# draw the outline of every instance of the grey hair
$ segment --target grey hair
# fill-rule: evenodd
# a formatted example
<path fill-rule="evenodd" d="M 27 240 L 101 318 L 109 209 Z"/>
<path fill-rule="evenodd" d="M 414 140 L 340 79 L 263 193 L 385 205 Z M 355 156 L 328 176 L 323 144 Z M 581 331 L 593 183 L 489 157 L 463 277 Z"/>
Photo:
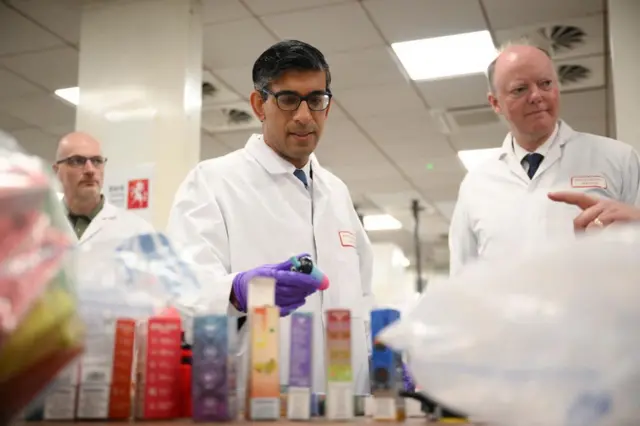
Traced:
<path fill-rule="evenodd" d="M 527 37 L 524 37 L 515 41 L 510 41 L 501 45 L 495 59 L 487 66 L 486 75 L 489 89 L 491 93 L 495 93 L 495 88 L 494 79 L 496 63 L 502 52 L 511 47 L 516 46 L 529 46 L 534 47 L 543 52 L 546 56 L 552 60 L 551 49 L 544 45 L 547 43 L 539 43 Z"/>

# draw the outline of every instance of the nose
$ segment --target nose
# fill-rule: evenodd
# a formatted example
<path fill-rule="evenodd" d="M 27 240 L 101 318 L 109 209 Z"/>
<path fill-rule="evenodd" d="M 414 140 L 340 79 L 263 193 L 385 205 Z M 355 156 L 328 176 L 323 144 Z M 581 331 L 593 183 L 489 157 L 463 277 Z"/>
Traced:
<path fill-rule="evenodd" d="M 530 96 L 529 99 L 530 103 L 537 103 L 541 101 L 542 101 L 542 97 L 540 89 L 536 86 L 534 85 L 530 92 Z"/>
<path fill-rule="evenodd" d="M 309 123 L 312 119 L 311 110 L 310 110 L 306 101 L 300 102 L 300 104 L 294 115 L 294 121 L 304 124 Z"/>
<path fill-rule="evenodd" d="M 96 169 L 96 168 L 93 164 L 88 158 L 84 165 L 83 169 L 84 173 L 91 174 L 95 173 Z"/>

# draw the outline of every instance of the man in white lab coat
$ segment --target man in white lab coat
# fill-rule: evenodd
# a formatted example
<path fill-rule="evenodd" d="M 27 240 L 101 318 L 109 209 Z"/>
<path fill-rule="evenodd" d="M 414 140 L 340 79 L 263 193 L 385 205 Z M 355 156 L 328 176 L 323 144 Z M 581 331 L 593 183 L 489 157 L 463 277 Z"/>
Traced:
<path fill-rule="evenodd" d="M 576 191 L 633 205 L 639 204 L 640 164 L 638 154 L 628 145 L 612 139 L 576 131 L 559 118 L 560 108 L 560 95 L 557 75 L 550 56 L 544 50 L 528 45 L 511 45 L 504 49 L 490 66 L 487 73 L 490 86 L 489 101 L 495 112 L 504 116 L 511 130 L 504 140 L 500 153 L 466 175 L 460 187 L 457 203 L 453 213 L 449 236 L 451 274 L 455 274 L 467 264 L 477 259 L 502 258 L 507 262 L 512 252 L 528 252 L 557 239 L 574 238 L 573 220 L 581 211 L 575 206 L 550 200 L 547 194 L 553 191 Z"/>
<path fill-rule="evenodd" d="M 113 206 L 106 201 L 102 192 L 105 168 L 107 160 L 102 154 L 101 145 L 94 137 L 82 132 L 73 132 L 63 137 L 59 142 L 56 155 L 56 160 L 52 167 L 61 182 L 63 190 L 62 201 L 67 211 L 69 222 L 79 240 L 79 244 L 83 244 L 88 241 L 96 242 L 102 239 L 114 240 L 119 239 L 123 240 L 136 235 L 155 232 L 153 227 L 141 217 Z"/>
<path fill-rule="evenodd" d="M 313 391 L 325 392 L 324 312 L 331 308 L 348 308 L 352 317 L 352 359 L 355 393 L 368 393 L 368 360 L 369 344 L 366 331 L 371 303 L 372 251 L 369 240 L 355 211 L 348 189 L 340 179 L 322 167 L 313 153 L 320 139 L 331 107 L 330 70 L 321 52 L 306 43 L 295 41 L 283 41 L 267 49 L 255 62 L 252 73 L 254 88 L 250 98 L 253 111 L 262 123 L 262 134 L 251 135 L 244 148 L 224 156 L 201 162 L 189 173 L 176 194 L 167 229 L 170 238 L 180 252 L 191 259 L 213 303 L 210 309 L 230 312 L 241 317 L 245 316 L 247 307 L 247 287 L 250 279 L 259 275 L 276 279 L 275 302 L 281 309 L 280 377 L 283 385 L 288 384 L 289 358 L 290 313 L 295 310 L 314 312 Z M 320 283 L 308 275 L 291 270 L 290 258 L 307 252 L 331 281 L 328 289 L 319 292 Z"/>

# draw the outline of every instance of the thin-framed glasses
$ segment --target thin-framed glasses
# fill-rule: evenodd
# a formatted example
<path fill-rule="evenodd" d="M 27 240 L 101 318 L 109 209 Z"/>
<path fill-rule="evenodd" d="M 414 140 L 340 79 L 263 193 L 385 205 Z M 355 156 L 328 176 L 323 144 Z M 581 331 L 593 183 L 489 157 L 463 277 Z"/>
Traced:
<path fill-rule="evenodd" d="M 298 109 L 303 100 L 306 102 L 310 110 L 315 111 L 322 111 L 326 110 L 330 103 L 332 96 L 331 92 L 323 91 L 318 91 L 312 92 L 306 96 L 302 96 L 296 92 L 290 91 L 281 91 L 276 93 L 272 92 L 267 89 L 262 89 L 263 93 L 274 96 L 276 103 L 281 110 L 286 111 L 294 111 Z"/>
<path fill-rule="evenodd" d="M 107 158 L 100 156 L 94 156 L 90 157 L 75 155 L 56 161 L 56 164 L 64 163 L 72 167 L 76 167 L 77 168 L 86 166 L 87 161 L 90 161 L 93 166 L 97 168 L 102 167 L 107 162 Z"/>

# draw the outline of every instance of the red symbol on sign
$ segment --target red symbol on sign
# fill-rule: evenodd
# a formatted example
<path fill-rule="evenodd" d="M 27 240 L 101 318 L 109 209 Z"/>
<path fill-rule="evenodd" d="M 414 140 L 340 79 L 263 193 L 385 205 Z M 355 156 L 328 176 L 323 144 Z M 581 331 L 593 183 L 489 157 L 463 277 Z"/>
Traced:
<path fill-rule="evenodd" d="M 127 209 L 143 209 L 148 208 L 149 188 L 149 179 L 136 179 L 128 182 L 128 186 Z"/>

